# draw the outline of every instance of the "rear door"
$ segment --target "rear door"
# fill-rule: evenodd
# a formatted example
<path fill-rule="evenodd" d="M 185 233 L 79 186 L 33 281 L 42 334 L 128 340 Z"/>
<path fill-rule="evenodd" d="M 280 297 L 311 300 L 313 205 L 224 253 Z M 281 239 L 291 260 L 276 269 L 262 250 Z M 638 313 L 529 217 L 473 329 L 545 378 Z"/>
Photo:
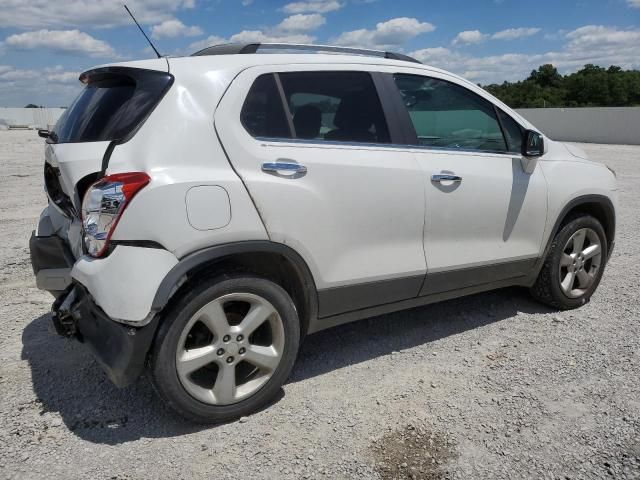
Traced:
<path fill-rule="evenodd" d="M 426 190 L 425 245 L 428 273 L 421 293 L 424 295 L 527 276 L 539 254 L 546 220 L 546 182 L 540 168 L 525 169 L 520 152 L 522 129 L 511 117 L 475 92 L 442 76 L 424 76 L 409 73 L 394 75 L 394 81 L 401 94 L 417 146 L 415 153 L 422 170 Z"/>
<path fill-rule="evenodd" d="M 243 180 L 259 211 L 271 240 L 289 245 L 302 255 L 312 270 L 319 293 L 320 317 L 414 297 L 419 293 L 426 269 L 422 240 L 424 217 L 424 187 L 415 155 L 408 148 L 393 147 L 389 126 L 376 89 L 375 75 L 348 66 L 286 65 L 249 68 L 238 76 L 223 98 L 215 114 L 215 126 L 232 164 Z"/>

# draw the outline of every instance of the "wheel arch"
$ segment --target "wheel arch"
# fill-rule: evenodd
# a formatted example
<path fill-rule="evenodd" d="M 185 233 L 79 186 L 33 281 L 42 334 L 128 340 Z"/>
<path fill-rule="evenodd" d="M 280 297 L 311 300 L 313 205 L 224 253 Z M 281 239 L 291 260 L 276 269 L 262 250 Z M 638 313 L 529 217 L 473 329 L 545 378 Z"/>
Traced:
<path fill-rule="evenodd" d="M 616 224 L 615 211 L 613 203 L 607 196 L 594 194 L 581 196 L 569 201 L 562 210 L 554 226 L 550 239 L 551 240 L 564 225 L 572 218 L 579 214 L 587 214 L 596 218 L 602 225 L 605 231 L 607 242 L 607 257 L 610 255 L 614 245 Z"/>
<path fill-rule="evenodd" d="M 165 277 L 158 288 L 152 304 L 153 310 L 160 311 L 180 292 L 198 280 L 220 273 L 239 273 L 259 275 L 275 282 L 285 289 L 295 303 L 300 319 L 302 336 L 306 333 L 310 323 L 317 317 L 318 305 L 318 296 L 314 280 L 310 270 L 303 258 L 293 249 L 283 244 L 269 241 L 243 241 L 210 247 L 192 253 L 182 258 Z"/>
<path fill-rule="evenodd" d="M 596 218 L 602 225 L 605 231 L 607 242 L 607 258 L 611 255 L 614 245 L 616 224 L 615 209 L 613 202 L 606 195 L 591 194 L 580 196 L 572 199 L 561 209 L 560 213 L 557 217 L 549 236 L 543 253 L 537 262 L 532 281 L 534 281 L 542 267 L 556 235 L 564 225 L 578 214 L 587 214 Z"/>

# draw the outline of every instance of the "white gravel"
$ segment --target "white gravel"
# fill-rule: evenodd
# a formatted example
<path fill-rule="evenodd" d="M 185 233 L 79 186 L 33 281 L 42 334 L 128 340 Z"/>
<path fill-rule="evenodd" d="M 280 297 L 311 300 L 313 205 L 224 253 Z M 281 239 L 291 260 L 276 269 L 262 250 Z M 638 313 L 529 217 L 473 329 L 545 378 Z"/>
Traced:
<path fill-rule="evenodd" d="M 82 345 L 48 334 L 48 313 L 52 297 L 36 289 L 29 262 L 28 239 L 46 199 L 42 187 L 43 144 L 34 132 L 0 132 L 0 478 L 93 478 L 97 479 L 208 478 L 296 479 L 301 478 L 640 478 L 640 292 L 640 147 L 581 144 L 593 158 L 607 163 L 619 173 L 620 205 L 616 250 L 599 289 L 588 306 L 563 314 L 539 306 L 521 289 L 508 289 L 389 315 L 333 329 L 307 338 L 292 377 L 272 406 L 248 418 L 214 428 L 189 425 L 171 415 L 156 398 L 146 378 L 123 390 L 113 387 Z M 422 469 L 422 458 L 432 466 Z"/>

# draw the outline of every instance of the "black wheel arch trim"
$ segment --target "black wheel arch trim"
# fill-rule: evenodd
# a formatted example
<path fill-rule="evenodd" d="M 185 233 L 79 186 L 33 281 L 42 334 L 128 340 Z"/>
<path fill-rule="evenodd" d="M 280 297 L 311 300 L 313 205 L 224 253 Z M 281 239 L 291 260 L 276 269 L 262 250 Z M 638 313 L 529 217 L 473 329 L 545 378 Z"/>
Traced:
<path fill-rule="evenodd" d="M 610 198 L 604 195 L 598 194 L 589 194 L 576 197 L 567 202 L 558 215 L 549 236 L 543 253 L 539 258 L 534 270 L 534 280 L 539 273 L 549 252 L 554 239 L 567 215 L 570 211 L 582 205 L 593 204 L 597 204 L 603 207 L 607 217 L 608 225 L 602 225 L 607 235 L 607 260 L 610 256 L 613 249 L 615 238 L 616 223 L 615 208 Z"/>
<path fill-rule="evenodd" d="M 302 284 L 309 310 L 309 320 L 316 319 L 318 310 L 318 295 L 314 279 L 306 262 L 297 251 L 287 245 L 266 240 L 257 240 L 253 241 L 244 241 L 217 245 L 193 252 L 182 258 L 167 274 L 158 288 L 152 304 L 152 310 L 158 311 L 164 308 L 174 294 L 183 283 L 190 272 L 207 263 L 237 254 L 250 253 L 267 253 L 280 255 L 290 262 L 294 268 Z"/>

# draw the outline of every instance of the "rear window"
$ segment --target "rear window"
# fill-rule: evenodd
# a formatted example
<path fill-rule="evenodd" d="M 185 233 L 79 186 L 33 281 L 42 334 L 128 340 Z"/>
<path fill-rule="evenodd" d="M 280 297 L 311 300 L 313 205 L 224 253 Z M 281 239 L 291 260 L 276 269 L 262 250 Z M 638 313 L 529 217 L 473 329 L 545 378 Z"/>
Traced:
<path fill-rule="evenodd" d="M 166 72 L 118 67 L 109 67 L 88 72 L 81 77 L 86 85 L 71 105 L 61 117 L 54 128 L 52 140 L 57 143 L 72 143 L 119 140 L 133 133 L 144 121 L 163 96 L 172 83 L 173 77 Z"/>

